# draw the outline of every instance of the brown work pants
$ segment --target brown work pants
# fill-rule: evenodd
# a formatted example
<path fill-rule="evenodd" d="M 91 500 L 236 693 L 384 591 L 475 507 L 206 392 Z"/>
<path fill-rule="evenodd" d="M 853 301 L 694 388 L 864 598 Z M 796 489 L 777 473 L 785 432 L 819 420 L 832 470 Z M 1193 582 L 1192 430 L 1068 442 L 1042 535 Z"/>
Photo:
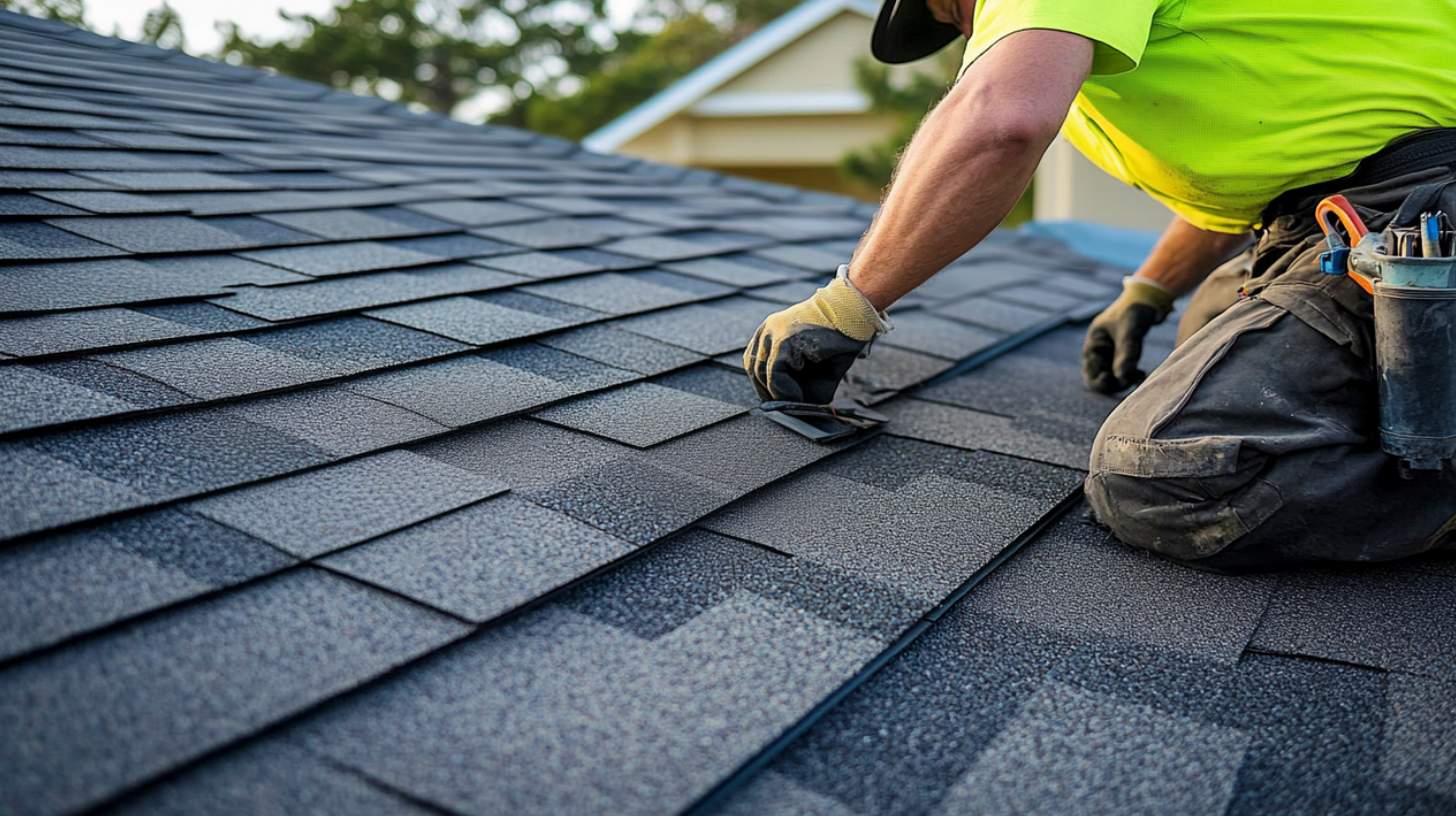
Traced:
<path fill-rule="evenodd" d="M 1325 249 L 1313 214 L 1315 199 L 1306 211 L 1272 221 L 1241 269 L 1237 260 L 1223 267 L 1191 304 L 1175 352 L 1111 414 L 1096 438 L 1085 489 L 1095 513 L 1122 541 L 1191 564 L 1236 571 L 1324 561 L 1381 561 L 1419 553 L 1456 536 L 1456 473 L 1450 469 L 1409 480 L 1400 477 L 1396 460 L 1380 450 L 1370 297 L 1348 278 L 1320 273 L 1317 256 Z M 1444 167 L 1345 192 L 1372 230 L 1383 229 L 1413 187 L 1453 176 Z M 1247 296 L 1235 295 L 1245 275 Z"/>

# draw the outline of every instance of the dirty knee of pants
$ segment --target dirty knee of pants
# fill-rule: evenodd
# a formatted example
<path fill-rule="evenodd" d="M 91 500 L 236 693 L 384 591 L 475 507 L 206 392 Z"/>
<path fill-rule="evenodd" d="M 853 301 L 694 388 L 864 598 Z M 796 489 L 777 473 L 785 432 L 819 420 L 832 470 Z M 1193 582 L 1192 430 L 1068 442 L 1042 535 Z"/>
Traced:
<path fill-rule="evenodd" d="M 1168 440 L 1100 437 L 1093 468 L 1086 481 L 1086 494 L 1099 519 L 1126 543 L 1181 560 L 1201 559 L 1219 553 L 1259 526 L 1284 505 L 1279 490 L 1258 476 L 1268 458 L 1254 451 L 1241 450 L 1238 440 L 1224 437 Z"/>

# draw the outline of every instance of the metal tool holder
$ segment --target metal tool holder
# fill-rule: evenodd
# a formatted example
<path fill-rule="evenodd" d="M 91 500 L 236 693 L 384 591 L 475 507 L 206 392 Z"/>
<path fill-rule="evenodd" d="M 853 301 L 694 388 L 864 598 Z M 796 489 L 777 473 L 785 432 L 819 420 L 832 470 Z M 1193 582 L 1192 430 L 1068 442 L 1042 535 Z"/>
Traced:
<path fill-rule="evenodd" d="M 1388 254 L 1387 233 L 1368 233 L 1349 254 L 1348 272 L 1368 278 L 1373 286 L 1376 363 L 1379 382 L 1381 444 L 1385 451 L 1401 460 L 1402 475 L 1413 476 L 1415 471 L 1437 471 L 1456 464 L 1456 257 L 1411 257 Z"/>

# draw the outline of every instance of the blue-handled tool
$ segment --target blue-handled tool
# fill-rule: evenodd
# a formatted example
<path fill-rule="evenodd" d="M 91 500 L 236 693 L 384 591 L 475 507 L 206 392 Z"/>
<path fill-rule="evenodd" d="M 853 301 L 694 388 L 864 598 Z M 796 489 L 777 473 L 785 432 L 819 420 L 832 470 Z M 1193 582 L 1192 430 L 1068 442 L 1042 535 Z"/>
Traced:
<path fill-rule="evenodd" d="M 1352 269 L 1349 264 L 1351 248 L 1367 234 L 1368 230 L 1350 202 L 1343 195 L 1334 195 L 1322 200 L 1316 208 L 1316 218 L 1324 234 L 1328 250 L 1319 256 L 1320 270 L 1326 274 L 1339 275 L 1347 274 L 1368 293 L 1373 294 L 1373 284 L 1368 278 Z"/>

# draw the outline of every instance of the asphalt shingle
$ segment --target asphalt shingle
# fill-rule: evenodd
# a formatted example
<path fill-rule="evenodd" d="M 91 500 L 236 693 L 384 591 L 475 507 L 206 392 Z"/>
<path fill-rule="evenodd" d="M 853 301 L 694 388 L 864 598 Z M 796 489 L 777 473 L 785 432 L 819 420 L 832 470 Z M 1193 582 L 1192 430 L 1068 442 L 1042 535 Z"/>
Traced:
<path fill-rule="evenodd" d="M 9 588 L 0 598 L 0 658 L 11 657 L 136 615 L 285 568 L 295 560 L 250 536 L 197 516 L 168 509 L 131 517 L 77 532 L 52 536 L 0 550 L 0 579 Z"/>
<path fill-rule="evenodd" d="M 384 367 L 427 360 L 466 351 L 468 346 L 443 338 L 365 317 L 349 316 L 319 321 L 247 335 L 247 342 L 291 357 L 300 358 L 324 367 L 352 374 Z"/>
<path fill-rule="evenodd" d="M 96 358 L 105 363 L 138 373 L 200 399 L 215 400 L 296 386 L 337 376 L 343 371 L 320 363 L 281 353 L 235 338 L 212 338 L 176 344 L 111 353 Z"/>
<path fill-rule="evenodd" d="M 321 560 L 323 565 L 402 594 L 471 621 L 487 621 L 621 557 L 633 549 L 629 544 L 559 513 L 509 496 L 486 501 Z"/>
<path fill-rule="evenodd" d="M 1071 638 L 1096 636 L 1143 644 L 1165 651 L 1186 652 L 1210 661 L 1234 664 L 1240 659 L 1269 603 L 1276 579 L 1268 576 L 1221 576 L 1201 574 L 1160 560 L 1149 553 L 1122 545 L 1102 530 L 1075 516 L 1065 518 L 989 579 L 966 602 L 968 610 L 1001 617 L 1025 625 L 1062 633 Z"/>
<path fill-rule="evenodd" d="M 0 314 L 36 312 L 123 305 L 189 297 L 206 297 L 226 294 L 225 290 L 208 281 L 190 280 L 180 275 L 163 271 L 130 259 L 119 258 L 107 261 L 81 261 L 68 263 L 12 265 L 0 269 Z"/>
<path fill-rule="evenodd" d="M 1018 814 L 1036 813 L 1135 814 L 1221 814 L 1227 809 L 1250 736 L 1244 733 L 1167 714 L 1149 706 L 1128 705 L 1102 695 L 1051 682 L 1034 695 L 940 803 L 939 813 Z M 1141 757 L 1137 763 L 1124 762 L 1126 756 Z"/>
<path fill-rule="evenodd" d="M 526 410 L 571 395 L 570 389 L 556 381 L 506 365 L 475 357 L 463 357 L 373 376 L 350 382 L 345 386 L 351 391 L 387 402 L 420 414 L 450 427 L 468 425 Z"/>
<path fill-rule="evenodd" d="M 268 213 L 259 217 L 287 228 L 298 230 L 332 240 L 364 240 L 406 237 L 459 230 L 457 226 L 418 215 L 406 219 L 407 211 L 389 208 L 375 211 L 338 209 L 303 212 Z"/>
<path fill-rule="evenodd" d="M 1392 673 L 1389 682 L 1390 704 L 1381 762 L 1382 773 L 1393 784 L 1428 790 L 1456 799 L 1456 743 L 1449 738 L 1456 726 L 1456 684 L 1448 677 L 1439 680 Z"/>
<path fill-rule="evenodd" d="M 504 491 L 504 486 L 436 460 L 403 451 L 392 451 L 206 498 L 187 506 L 192 511 L 253 535 L 298 557 L 311 558 L 396 530 Z"/>
<path fill-rule="evenodd" d="M 0 443 L 0 522 L 0 539 L 6 539 L 123 510 L 143 502 L 144 498 L 129 486 L 91 474 L 75 466 L 18 443 Z"/>
<path fill-rule="evenodd" d="M 649 447 L 742 413 L 744 408 L 686 392 L 647 383 L 638 383 L 549 408 L 534 415 L 539 419 L 602 436 L 637 447 Z"/>
<path fill-rule="evenodd" d="M 224 408 L 216 408 L 125 420 L 30 438 L 26 444 L 58 461 L 130 488 L 134 506 L 193 495 L 290 472 L 326 462 L 330 458 L 321 450 L 298 439 L 235 417 Z M 95 512 L 72 518 L 86 518 Z M 91 480 L 78 479 L 80 485 Z"/>
<path fill-rule="evenodd" d="M 411 304 L 368 312 L 369 316 L 394 323 L 419 329 L 474 345 L 486 345 L 533 336 L 565 327 L 564 323 L 545 316 L 517 310 L 468 297 L 456 297 Z"/>
<path fill-rule="evenodd" d="M 373 273 L 300 285 L 239 290 L 235 295 L 215 301 L 219 306 L 269 321 L 283 321 L 360 310 L 437 297 L 506 288 L 519 283 L 521 278 L 506 273 L 467 265 L 448 264 L 411 271 Z"/>
<path fill-rule="evenodd" d="M 44 374 L 126 402 L 140 409 L 153 409 L 175 407 L 196 401 L 183 392 L 139 374 L 89 359 L 73 359 L 39 364 L 33 368 Z"/>
<path fill-rule="evenodd" d="M 0 433 L 4 433 L 133 411 L 138 407 L 125 401 L 26 366 L 0 365 Z"/>
<path fill-rule="evenodd" d="M 353 393 L 336 385 L 241 402 L 228 408 L 234 415 L 303 440 L 335 456 L 350 456 L 442 434 L 447 428 L 418 414 L 381 401 Z"/>
<path fill-rule="evenodd" d="M 1083 470 L 1087 469 L 1091 451 L 1091 436 L 1079 444 L 1021 429 L 1016 420 L 997 415 L 912 399 L 902 399 L 883 407 L 883 412 L 893 421 L 892 432 L 900 436 L 973 450 L 986 450 Z"/>
<path fill-rule="evenodd" d="M 428 216 L 468 227 L 480 227 L 534 220 L 546 217 L 547 213 L 535 209 L 504 201 L 462 200 L 407 203 L 406 208 Z"/>
<path fill-rule="evenodd" d="M 423 608 L 341 578 L 305 567 L 207 602 L 197 608 L 153 618 L 113 634 L 0 671 L 0 710 L 9 726 L 0 731 L 0 753 L 10 758 L 3 801 L 16 814 L 59 813 L 83 808 L 372 677 L 463 634 L 464 626 Z"/>
<path fill-rule="evenodd" d="M 612 442 L 526 419 L 511 419 L 492 423 L 481 428 L 454 434 L 416 446 L 412 450 L 469 471 L 486 475 L 515 489 L 541 488 L 628 455 L 630 449 Z M 538 466 L 540 461 L 549 461 L 554 464 L 549 470 Z"/>
<path fill-rule="evenodd" d="M 67 353 L 117 345 L 130 345 L 184 337 L 201 333 L 197 328 L 134 310 L 119 308 L 103 308 L 84 311 L 50 314 L 24 318 L 0 319 L 0 350 L 18 357 L 26 357 Z"/>
<path fill-rule="evenodd" d="M 650 643 L 567 610 L 551 607 L 478 638 L 413 673 L 408 681 L 387 686 L 299 729 L 299 738 L 307 748 L 451 810 L 476 813 L 505 809 L 515 813 L 605 812 L 661 812 L 681 809 L 712 786 L 722 769 L 742 762 L 878 650 L 877 641 L 849 636 L 839 628 L 789 607 L 742 593 L 674 631 Z"/>
<path fill-rule="evenodd" d="M 192 218 L 174 215 L 122 217 L 118 216 L 54 219 L 48 223 L 80 236 L 134 253 L 201 252 L 250 248 L 260 245 L 255 240 Z"/>
<path fill-rule="evenodd" d="M 179 275 L 187 280 L 212 283 L 220 287 L 233 287 L 249 284 L 257 286 L 274 286 L 289 283 L 308 282 L 308 277 L 276 267 L 225 254 L 186 255 L 147 259 L 145 263 L 150 267 Z"/>
<path fill-rule="evenodd" d="M 1259 649 L 1279 653 L 1304 655 L 1434 677 L 1450 677 L 1456 669 L 1456 611 L 1447 601 L 1456 586 L 1456 578 L 1388 569 L 1351 571 L 1299 572 L 1282 577 L 1252 643 Z"/>
<path fill-rule="evenodd" d="M 537 341 L 543 345 L 613 366 L 648 375 L 656 375 L 702 361 L 702 356 L 687 350 L 662 343 L 636 334 L 621 330 L 612 325 L 598 325 L 546 337 Z"/>
<path fill-rule="evenodd" d="M 0 261 L 35 261 L 79 259 L 125 255 L 120 249 L 44 224 L 28 222 L 0 222 Z"/>
<path fill-rule="evenodd" d="M 440 262 L 442 257 L 370 241 L 362 241 L 338 244 L 258 250 L 240 254 L 246 258 L 312 276 L 328 276 L 417 266 Z"/>
<path fill-rule="evenodd" d="M 126 800 L 111 810 L 120 816 L 188 816 L 203 812 L 217 816 L 260 816 L 264 814 L 307 813 L 316 816 L 426 816 L 433 811 L 387 791 L 283 740 L 271 739 L 249 745 Z"/>
<path fill-rule="evenodd" d="M 617 324 L 621 329 L 707 355 L 716 355 L 743 349 L 763 320 L 772 310 L 761 303 L 748 298 L 730 298 L 711 303 L 691 305 L 624 320 Z"/>
<path fill-rule="evenodd" d="M 980 296 L 973 296 L 957 302 L 937 306 L 930 309 L 934 314 L 1002 332 L 1016 333 L 1036 327 L 1055 319 L 1050 313 L 1021 304 L 1014 304 Z"/>
<path fill-rule="evenodd" d="M 525 498 L 578 519 L 635 545 L 643 545 L 694 522 L 735 498 L 720 486 L 682 472 L 670 471 L 639 459 L 623 458 L 586 470 L 549 486 L 522 491 Z"/>
<path fill-rule="evenodd" d="M 622 315 L 654 310 L 702 299 L 689 292 L 661 285 L 628 273 L 605 272 L 565 280 L 527 285 L 519 288 L 527 293 L 614 315 Z"/>

